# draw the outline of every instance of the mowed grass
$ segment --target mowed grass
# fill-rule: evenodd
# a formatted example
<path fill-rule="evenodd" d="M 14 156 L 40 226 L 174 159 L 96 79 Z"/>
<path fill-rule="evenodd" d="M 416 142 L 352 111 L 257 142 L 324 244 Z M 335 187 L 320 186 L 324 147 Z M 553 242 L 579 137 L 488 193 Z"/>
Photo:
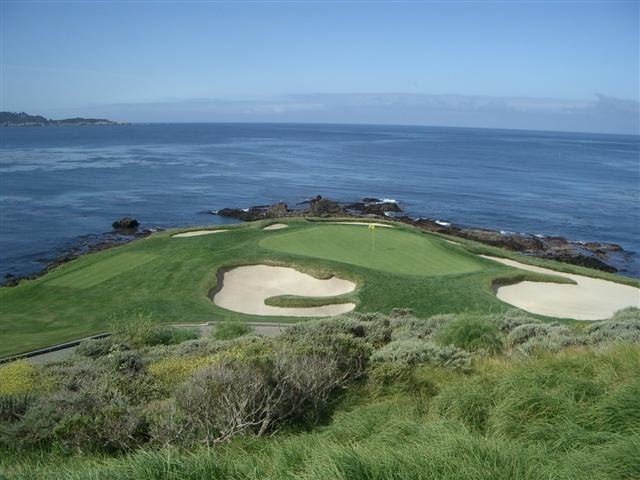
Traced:
<path fill-rule="evenodd" d="M 46 283 L 53 286 L 85 289 L 93 287 L 116 276 L 145 264 L 153 260 L 156 256 L 151 254 L 137 253 L 122 253 L 122 254 L 108 259 L 103 262 L 97 264 L 86 266 L 82 266 L 67 274 L 50 280 Z"/>
<path fill-rule="evenodd" d="M 280 252 L 335 261 L 386 272 L 398 274 L 427 276 L 450 275 L 475 272 L 484 268 L 477 257 L 470 255 L 462 250 L 453 248 L 438 238 L 392 228 L 377 228 L 372 231 L 365 225 L 322 225 L 268 237 L 261 241 L 261 246 Z"/>
<path fill-rule="evenodd" d="M 355 281 L 359 287 L 341 301 L 356 302 L 356 311 L 389 313 L 393 308 L 411 308 L 418 317 L 425 317 L 439 313 L 500 312 L 512 307 L 497 300 L 491 289 L 492 281 L 498 278 L 549 278 L 524 272 L 476 256 L 465 250 L 473 247 L 451 245 L 435 235 L 397 224 L 394 228 L 376 228 L 375 251 L 370 243 L 370 231 L 364 226 L 322 224 L 301 219 L 290 219 L 286 230 L 263 231 L 264 221 L 228 227 L 225 233 L 184 238 L 171 238 L 176 231 L 160 232 L 132 243 L 82 257 L 57 268 L 43 277 L 12 287 L 0 288 L 0 357 L 108 331 L 112 318 L 125 316 L 134 311 L 143 312 L 159 323 L 199 323 L 222 320 L 298 322 L 298 317 L 270 317 L 241 314 L 217 307 L 206 295 L 216 284 L 216 272 L 223 267 L 264 263 L 291 266 L 320 278 L 334 275 Z M 318 298 L 296 298 L 296 306 L 318 305 Z M 554 267 L 554 262 L 547 262 L 543 265 Z"/>

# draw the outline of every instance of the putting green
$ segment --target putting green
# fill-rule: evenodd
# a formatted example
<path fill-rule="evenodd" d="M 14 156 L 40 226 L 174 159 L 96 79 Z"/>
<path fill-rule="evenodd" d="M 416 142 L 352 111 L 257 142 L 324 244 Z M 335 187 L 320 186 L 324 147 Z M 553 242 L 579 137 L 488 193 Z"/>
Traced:
<path fill-rule="evenodd" d="M 445 245 L 443 241 L 435 237 L 391 228 L 377 228 L 373 231 L 365 226 L 331 225 L 319 225 L 263 239 L 260 243 L 262 247 L 279 252 L 334 261 L 382 271 L 390 273 L 425 276 L 450 275 L 470 273 L 478 271 L 483 268 L 479 261 L 473 256 Z"/>

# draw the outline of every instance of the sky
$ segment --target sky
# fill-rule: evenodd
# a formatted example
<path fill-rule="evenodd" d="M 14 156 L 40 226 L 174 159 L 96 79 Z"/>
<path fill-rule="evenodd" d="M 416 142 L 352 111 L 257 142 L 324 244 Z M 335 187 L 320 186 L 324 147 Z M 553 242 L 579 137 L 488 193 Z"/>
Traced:
<path fill-rule="evenodd" d="M 25 111 L 57 118 L 68 115 L 111 115 L 122 121 L 312 121 L 376 123 L 457 124 L 464 126 L 509 126 L 516 111 L 524 128 L 565 129 L 637 133 L 640 76 L 639 1 L 437 2 L 322 2 L 57 1 L 1 0 L 0 102 L 2 110 Z M 491 111 L 491 120 L 482 125 L 482 112 Z"/>

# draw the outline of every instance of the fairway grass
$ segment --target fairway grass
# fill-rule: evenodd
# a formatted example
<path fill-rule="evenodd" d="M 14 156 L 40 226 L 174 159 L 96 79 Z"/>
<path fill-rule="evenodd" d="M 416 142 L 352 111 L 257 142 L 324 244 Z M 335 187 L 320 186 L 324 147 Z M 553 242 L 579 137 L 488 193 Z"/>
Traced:
<path fill-rule="evenodd" d="M 138 311 L 146 313 L 157 323 L 199 323 L 222 320 L 281 322 L 297 322 L 298 317 L 254 315 L 235 312 L 216 306 L 208 296 L 217 287 L 217 271 L 243 265 L 265 265 L 290 267 L 319 279 L 336 277 L 354 282 L 358 288 L 346 296 L 327 298 L 279 295 L 266 300 L 267 305 L 286 307 L 308 307 L 351 302 L 356 304 L 355 311 L 388 313 L 395 308 L 411 308 L 418 318 L 441 313 L 497 313 L 513 308 L 495 297 L 492 286 L 497 279 L 507 283 L 525 280 L 550 280 L 547 275 L 519 270 L 479 257 L 476 252 L 508 257 L 514 254 L 465 241 L 463 245 L 451 245 L 439 236 L 400 224 L 393 224 L 394 228 L 376 228 L 374 233 L 366 227 L 313 222 L 302 219 L 286 219 L 287 228 L 280 231 L 264 231 L 269 222 L 255 222 L 226 227 L 224 235 L 204 235 L 181 239 L 171 238 L 181 230 L 160 232 L 134 242 L 82 257 L 56 268 L 40 278 L 21 282 L 19 286 L 0 288 L 0 357 L 108 331 L 111 320 Z M 553 267 L 630 283 L 628 279 L 544 261 L 526 259 L 541 266 Z M 560 283 L 570 280 L 555 277 Z M 193 227 L 202 230 L 208 227 Z"/>
<path fill-rule="evenodd" d="M 84 289 L 94 287 L 99 284 L 154 260 L 156 255 L 144 253 L 123 253 L 120 255 L 116 256 L 97 264 L 85 266 L 81 266 L 65 275 L 56 277 L 44 283 L 51 286 Z"/>

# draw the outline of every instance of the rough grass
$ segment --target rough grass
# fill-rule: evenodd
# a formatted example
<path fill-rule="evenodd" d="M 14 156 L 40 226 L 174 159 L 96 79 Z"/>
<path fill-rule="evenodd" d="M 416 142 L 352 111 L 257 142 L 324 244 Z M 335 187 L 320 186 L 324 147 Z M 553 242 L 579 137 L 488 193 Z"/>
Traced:
<path fill-rule="evenodd" d="M 283 234 L 260 230 L 264 222 L 240 225 L 220 234 L 180 239 L 170 238 L 175 231 L 161 232 L 129 244 L 82 257 L 59 267 L 43 277 L 9 288 L 0 288 L 0 357 L 108 331 L 111 318 L 136 310 L 152 316 L 154 322 L 168 324 L 229 320 L 294 322 L 300 318 L 255 316 L 240 314 L 216 307 L 206 295 L 216 285 L 216 272 L 222 267 L 264 263 L 292 266 L 323 278 L 333 274 L 356 281 L 359 285 L 352 299 L 357 303 L 356 311 L 389 313 L 395 308 L 412 308 L 416 315 L 424 317 L 440 313 L 459 313 L 463 312 L 498 313 L 511 308 L 494 297 L 490 286 L 495 279 L 508 277 L 518 271 L 491 261 L 476 258 L 458 246 L 451 245 L 433 235 L 405 226 L 376 230 L 376 256 L 367 251 L 368 228 L 345 225 L 320 225 L 300 219 L 286 221 L 290 225 Z M 276 251 L 267 243 L 292 235 L 305 237 L 308 231 L 323 238 L 316 243 L 309 241 L 304 252 Z M 294 243 L 287 240 L 285 247 L 290 248 Z M 328 237 L 339 243 L 326 242 Z M 314 303 L 317 299 L 309 298 L 307 302 Z M 344 253 L 338 245 L 346 246 Z"/>
<path fill-rule="evenodd" d="M 207 479 L 335 479 L 352 480 L 423 479 L 428 478 L 477 480 L 494 479 L 605 480 L 640 478 L 640 402 L 637 367 L 640 361 L 640 346 L 621 343 L 602 349 L 567 349 L 558 354 L 548 354 L 525 358 L 481 357 L 468 375 L 429 366 L 414 367 L 411 389 L 404 388 L 403 376 L 382 396 L 371 397 L 365 387 L 354 389 L 328 425 L 309 432 L 283 433 L 270 438 L 242 438 L 214 448 L 189 451 L 166 449 L 141 450 L 119 457 L 45 455 L 5 456 L 0 460 L 0 467 L 10 479 L 125 479 L 129 480 L 170 479 L 202 480 Z M 419 388 L 420 378 L 431 385 L 420 398 L 409 393 Z"/>

